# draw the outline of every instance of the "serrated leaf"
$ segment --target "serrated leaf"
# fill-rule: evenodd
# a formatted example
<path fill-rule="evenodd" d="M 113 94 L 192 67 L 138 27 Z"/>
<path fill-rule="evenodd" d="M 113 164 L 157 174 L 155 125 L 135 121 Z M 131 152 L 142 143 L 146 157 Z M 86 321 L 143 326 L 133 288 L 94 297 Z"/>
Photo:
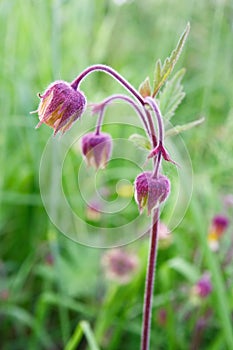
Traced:
<path fill-rule="evenodd" d="M 143 97 L 151 96 L 151 89 L 150 80 L 148 76 L 140 85 L 139 88 L 139 92 L 142 96 Z"/>
<path fill-rule="evenodd" d="M 166 58 L 163 67 L 160 60 L 159 59 L 156 63 L 154 77 L 154 83 L 153 92 L 152 96 L 155 97 L 163 84 L 165 83 L 168 77 L 171 73 L 182 51 L 185 42 L 189 33 L 190 28 L 190 24 L 188 23 L 185 30 L 181 36 L 176 47 L 172 52 L 170 56 L 171 57 Z"/>
<path fill-rule="evenodd" d="M 175 111 L 185 96 L 185 94 L 183 90 L 183 86 L 181 85 L 181 81 L 185 73 L 185 69 L 180 69 L 171 80 L 167 82 L 161 93 L 160 91 L 159 98 L 159 103 L 161 111 L 163 116 L 165 120 L 170 120 L 173 115 L 174 115 Z"/>
<path fill-rule="evenodd" d="M 204 122 L 205 118 L 203 117 L 199 119 L 189 123 L 182 125 L 178 125 L 173 128 L 169 129 L 165 134 L 165 137 L 173 136 L 190 129 L 199 125 Z"/>
<path fill-rule="evenodd" d="M 131 136 L 130 134 L 129 140 L 133 142 L 135 145 L 137 147 L 148 150 L 151 150 L 151 144 L 149 140 L 145 137 L 139 134 L 132 134 Z"/>

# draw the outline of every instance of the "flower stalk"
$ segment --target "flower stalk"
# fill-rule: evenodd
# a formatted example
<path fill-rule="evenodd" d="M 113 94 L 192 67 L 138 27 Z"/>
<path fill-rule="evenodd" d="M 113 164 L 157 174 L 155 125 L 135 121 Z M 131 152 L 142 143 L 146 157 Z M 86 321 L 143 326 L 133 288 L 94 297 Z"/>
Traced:
<path fill-rule="evenodd" d="M 103 117 L 104 111 L 107 106 L 116 100 L 121 100 L 128 103 L 136 112 L 141 120 L 143 125 L 146 130 L 149 137 L 151 138 L 152 136 L 151 132 L 151 128 L 149 127 L 146 119 L 147 115 L 145 112 L 146 116 L 146 118 L 144 114 L 145 110 L 140 108 L 136 102 L 133 99 L 126 95 L 120 94 L 116 94 L 110 96 L 104 100 L 100 103 L 92 105 L 92 112 L 95 113 L 99 113 L 99 117 L 97 125 L 98 131 L 100 127 L 103 119 Z"/>
<path fill-rule="evenodd" d="M 112 68 L 108 66 L 100 64 L 99 64 L 88 67 L 71 83 L 71 86 L 76 90 L 78 89 L 81 82 L 86 76 L 93 72 L 98 71 L 102 71 L 109 75 L 113 77 L 123 86 L 137 99 L 139 103 L 143 106 L 145 105 L 145 102 L 143 98 L 133 86 L 116 71 Z"/>
<path fill-rule="evenodd" d="M 150 342 L 151 319 L 152 309 L 153 296 L 154 286 L 155 274 L 156 264 L 158 245 L 158 235 L 159 213 L 159 208 L 155 208 L 152 214 L 152 220 L 150 240 L 149 256 L 148 261 L 146 280 L 146 284 L 144 297 L 143 316 L 142 328 L 141 341 L 141 350 L 149 350 Z"/>

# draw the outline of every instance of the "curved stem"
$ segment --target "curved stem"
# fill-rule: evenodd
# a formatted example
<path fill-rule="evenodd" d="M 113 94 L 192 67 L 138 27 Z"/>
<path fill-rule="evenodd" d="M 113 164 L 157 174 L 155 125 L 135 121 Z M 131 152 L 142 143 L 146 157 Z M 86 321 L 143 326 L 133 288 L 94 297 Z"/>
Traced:
<path fill-rule="evenodd" d="M 152 108 L 155 114 L 157 120 L 158 128 L 158 143 L 162 143 L 163 145 L 164 136 L 164 132 L 163 121 L 161 113 L 157 104 L 154 99 L 148 96 L 148 97 L 145 98 L 145 102 Z"/>
<path fill-rule="evenodd" d="M 99 135 L 103 119 L 104 113 L 104 109 L 105 108 L 101 109 L 97 123 L 96 130 L 96 135 Z"/>
<path fill-rule="evenodd" d="M 94 71 L 103 71 L 109 75 L 113 76 L 116 80 L 128 90 L 144 107 L 145 103 L 145 102 L 143 98 L 134 87 L 117 72 L 112 68 L 108 66 L 99 64 L 98 65 L 94 65 L 87 68 L 71 83 L 71 86 L 75 89 L 77 89 L 82 80 L 88 75 Z"/>
<path fill-rule="evenodd" d="M 146 281 L 144 301 L 143 318 L 142 330 L 141 341 L 141 350 L 149 350 L 150 339 L 151 317 L 152 306 L 153 296 L 154 285 L 155 273 L 157 253 L 158 241 L 158 235 L 159 213 L 159 208 L 155 208 L 153 214 L 152 219 L 152 223 L 150 239 L 150 247 L 148 263 Z"/>
<path fill-rule="evenodd" d="M 100 110 L 101 112 L 105 110 L 103 109 L 108 105 L 115 100 L 122 100 L 129 103 L 135 110 L 141 119 L 142 122 L 149 136 L 152 140 L 152 135 L 149 127 L 148 126 L 146 119 L 142 111 L 139 107 L 134 101 L 133 99 L 125 95 L 120 94 L 116 94 L 109 97 L 104 100 L 99 104 L 96 105 L 98 111 Z M 101 121 L 99 116 L 99 119 L 98 124 L 100 120 L 102 123 L 102 118 Z M 95 106 L 94 108 L 94 113 L 95 111 Z"/>
<path fill-rule="evenodd" d="M 160 165 L 162 158 L 162 154 L 160 150 L 159 152 L 156 159 L 155 160 L 154 168 L 152 176 L 152 178 L 158 178 Z"/>
<path fill-rule="evenodd" d="M 151 134 L 153 147 L 154 149 L 157 145 L 157 140 L 156 133 L 152 117 L 151 116 L 150 111 L 145 108 L 144 109 L 146 113 L 149 125 L 150 131 L 151 129 Z"/>
<path fill-rule="evenodd" d="M 148 96 L 148 97 L 145 98 L 145 102 L 149 103 L 148 104 L 153 110 L 157 120 L 158 130 L 158 146 L 161 146 L 161 148 L 163 147 L 164 137 L 164 129 L 162 116 L 158 106 L 154 99 Z M 160 150 L 156 159 L 155 167 L 152 175 L 155 179 L 158 176 L 160 164 L 161 162 L 161 150 Z"/>

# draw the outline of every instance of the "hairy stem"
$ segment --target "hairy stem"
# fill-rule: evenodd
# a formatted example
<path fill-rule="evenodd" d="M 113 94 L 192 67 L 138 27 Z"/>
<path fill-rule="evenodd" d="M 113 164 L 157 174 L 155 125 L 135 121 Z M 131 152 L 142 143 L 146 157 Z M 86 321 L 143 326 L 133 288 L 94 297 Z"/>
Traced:
<path fill-rule="evenodd" d="M 152 117 L 151 116 L 150 111 L 145 108 L 144 108 L 147 116 L 149 127 L 151 132 L 152 144 L 154 149 L 157 145 L 157 140 L 156 133 Z"/>
<path fill-rule="evenodd" d="M 145 101 L 152 109 L 153 110 L 157 120 L 158 130 L 158 141 L 157 145 L 163 147 L 164 137 L 164 128 L 162 116 L 158 106 L 154 99 L 148 96 L 148 97 L 145 98 Z M 153 177 L 158 177 L 159 170 L 161 161 L 161 150 L 160 150 L 156 159 L 156 162 L 153 173 Z"/>
<path fill-rule="evenodd" d="M 143 98 L 133 86 L 126 80 L 116 71 L 112 68 L 108 66 L 99 64 L 88 67 L 71 83 L 71 86 L 75 89 L 77 89 L 82 80 L 88 75 L 94 71 L 103 71 L 109 75 L 113 77 L 122 85 L 139 101 L 141 105 L 145 106 L 145 102 Z"/>
<path fill-rule="evenodd" d="M 104 109 L 104 108 L 115 100 L 122 100 L 128 103 L 132 106 L 139 116 L 150 138 L 152 139 L 152 135 L 146 119 L 143 113 L 144 109 L 142 110 L 135 101 L 131 98 L 125 95 L 120 94 L 116 94 L 107 98 L 100 103 L 101 104 L 94 105 L 93 112 L 99 112 L 101 113 Z"/>
<path fill-rule="evenodd" d="M 150 340 L 151 316 L 153 296 L 154 284 L 156 264 L 158 240 L 158 235 L 159 213 L 159 208 L 155 208 L 152 217 L 152 223 L 150 241 L 150 247 L 148 263 L 146 281 L 145 291 L 144 298 L 143 321 L 142 327 L 141 344 L 141 350 L 149 350 Z"/>
<path fill-rule="evenodd" d="M 99 135 L 100 134 L 100 130 L 102 125 L 104 114 L 104 108 L 100 110 L 99 115 L 99 116 L 96 127 L 96 135 Z"/>
<path fill-rule="evenodd" d="M 157 104 L 154 99 L 148 96 L 148 97 L 145 98 L 145 102 L 152 108 L 155 114 L 157 120 L 158 130 L 158 144 L 161 143 L 163 144 L 164 140 L 164 132 L 163 121 L 161 113 Z"/>

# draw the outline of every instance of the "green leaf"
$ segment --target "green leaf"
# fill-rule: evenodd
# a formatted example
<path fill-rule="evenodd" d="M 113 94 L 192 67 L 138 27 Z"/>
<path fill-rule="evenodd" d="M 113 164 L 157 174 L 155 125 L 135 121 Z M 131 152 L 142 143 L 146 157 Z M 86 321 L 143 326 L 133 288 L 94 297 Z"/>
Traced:
<path fill-rule="evenodd" d="M 74 332 L 74 333 L 68 342 L 65 348 L 65 350 L 75 350 L 80 343 L 82 339 L 83 334 L 84 334 L 87 340 L 89 347 L 90 345 L 90 350 L 100 350 L 96 343 L 93 333 L 89 324 L 87 321 L 81 321 L 77 326 Z"/>
<path fill-rule="evenodd" d="M 173 50 L 170 56 L 166 58 L 164 63 L 163 66 L 161 62 L 159 59 L 156 63 L 154 77 L 154 83 L 153 92 L 152 96 L 155 97 L 161 87 L 166 81 L 168 77 L 171 73 L 182 51 L 185 42 L 189 33 L 190 28 L 190 24 L 188 23 L 185 30 L 180 38 L 175 50 Z"/>
<path fill-rule="evenodd" d="M 174 115 L 175 111 L 185 96 L 185 92 L 183 90 L 183 86 L 181 85 L 181 81 L 185 73 L 185 69 L 184 68 L 180 70 L 179 70 L 171 80 L 167 82 L 162 92 L 160 92 L 159 97 L 159 103 L 161 111 L 163 116 L 165 120 L 170 120 L 173 115 Z"/>
<path fill-rule="evenodd" d="M 140 85 L 139 88 L 139 92 L 142 96 L 143 97 L 151 96 L 151 91 L 150 80 L 148 76 Z"/>
<path fill-rule="evenodd" d="M 149 140 L 145 137 L 139 134 L 132 134 L 131 136 L 130 134 L 129 140 L 133 142 L 134 143 L 136 147 L 148 150 L 151 150 L 151 144 Z"/>
<path fill-rule="evenodd" d="M 200 274 L 197 268 L 190 263 L 185 260 L 181 258 L 178 257 L 176 258 L 171 259 L 167 262 L 169 267 L 180 273 L 182 275 L 188 280 L 192 283 L 195 283 L 200 276 Z"/>
<path fill-rule="evenodd" d="M 199 125 L 204 122 L 205 118 L 203 117 L 199 119 L 189 123 L 182 125 L 178 125 L 173 128 L 170 129 L 166 131 L 165 136 L 166 137 L 168 137 L 173 136 L 190 129 Z"/>

